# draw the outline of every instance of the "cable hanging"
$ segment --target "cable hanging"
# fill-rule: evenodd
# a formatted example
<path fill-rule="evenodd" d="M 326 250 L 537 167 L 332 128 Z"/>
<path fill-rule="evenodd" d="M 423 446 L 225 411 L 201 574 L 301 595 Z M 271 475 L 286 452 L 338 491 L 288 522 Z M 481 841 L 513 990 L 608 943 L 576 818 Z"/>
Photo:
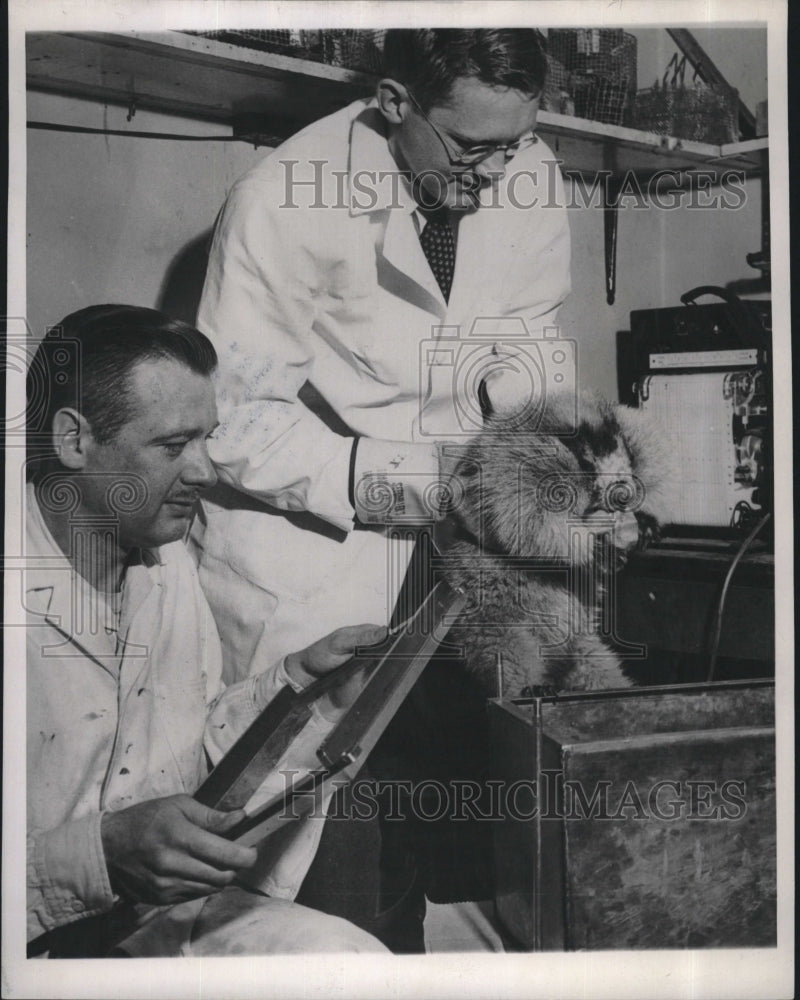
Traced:
<path fill-rule="evenodd" d="M 772 516 L 768 511 L 758 522 L 740 546 L 727 572 L 718 601 L 714 618 L 714 630 L 709 659 L 709 667 L 707 677 L 708 684 L 713 681 L 716 668 L 724 611 L 730 583 L 734 573 L 740 561 L 756 537 Z"/>

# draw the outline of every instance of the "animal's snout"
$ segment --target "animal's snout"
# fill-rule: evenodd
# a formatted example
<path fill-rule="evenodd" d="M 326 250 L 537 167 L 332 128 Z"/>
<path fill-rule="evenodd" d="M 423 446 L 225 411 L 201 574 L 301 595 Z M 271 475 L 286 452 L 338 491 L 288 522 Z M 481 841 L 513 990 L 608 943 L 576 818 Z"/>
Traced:
<path fill-rule="evenodd" d="M 587 520 L 596 522 L 599 529 L 602 533 L 610 536 L 611 543 L 615 549 L 626 552 L 637 546 L 639 539 L 639 527 L 637 519 L 633 512 L 616 510 L 613 514 L 605 511 L 597 511 L 587 517 Z"/>
<path fill-rule="evenodd" d="M 633 548 L 638 544 L 639 538 L 639 527 L 638 522 L 634 514 L 628 510 L 624 512 L 616 512 L 614 520 L 614 544 L 620 549 L 626 552 Z"/>

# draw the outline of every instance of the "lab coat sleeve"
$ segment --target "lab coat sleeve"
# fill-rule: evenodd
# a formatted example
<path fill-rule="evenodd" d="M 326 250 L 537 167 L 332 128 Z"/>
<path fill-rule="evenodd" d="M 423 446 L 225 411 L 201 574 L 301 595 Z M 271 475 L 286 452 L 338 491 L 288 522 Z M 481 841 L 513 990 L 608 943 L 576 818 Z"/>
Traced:
<path fill-rule="evenodd" d="M 102 814 L 98 812 L 62 824 L 50 830 L 32 830 L 27 838 L 27 940 L 32 940 L 46 932 L 80 919 L 109 911 L 116 901 L 109 882 L 102 845 L 100 826 Z"/>
<path fill-rule="evenodd" d="M 254 868 L 239 873 L 240 879 L 275 898 L 294 899 L 314 858 L 334 787 L 324 793 L 320 812 L 300 818 L 263 842 L 259 849 L 259 858 Z M 296 690 L 302 689 L 286 673 L 284 659 L 262 673 L 225 689 L 212 706 L 206 733 L 205 748 L 213 764 L 217 764 L 223 755 L 281 689 L 288 684 Z M 307 722 L 286 748 L 283 754 L 245 808 L 249 814 L 261 803 L 284 792 L 292 778 L 306 775 L 318 765 L 317 748 L 334 727 L 344 710 L 326 704 L 324 698 L 321 703 L 316 703 Z"/>
<path fill-rule="evenodd" d="M 277 178 L 241 181 L 232 191 L 217 222 L 197 324 L 213 342 L 220 358 L 216 381 L 221 424 L 208 448 L 222 480 L 283 510 L 308 510 L 344 530 L 352 529 L 354 512 L 348 497 L 348 477 L 352 438 L 336 434 L 298 400 L 298 392 L 312 373 L 313 355 L 310 340 L 320 282 L 320 264 L 309 248 L 307 231 L 314 214 L 280 206 L 285 195 Z"/>
<path fill-rule="evenodd" d="M 286 672 L 283 658 L 262 673 L 227 687 L 220 684 L 219 693 L 210 706 L 205 730 L 204 747 L 211 763 L 214 767 L 272 700 L 287 685 L 300 690 Z"/>

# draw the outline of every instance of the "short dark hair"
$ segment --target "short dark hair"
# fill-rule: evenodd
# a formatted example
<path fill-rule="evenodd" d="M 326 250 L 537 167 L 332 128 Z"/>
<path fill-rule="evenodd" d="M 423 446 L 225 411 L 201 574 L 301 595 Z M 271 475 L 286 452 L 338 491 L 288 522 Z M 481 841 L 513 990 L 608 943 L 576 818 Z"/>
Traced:
<path fill-rule="evenodd" d="M 386 32 L 383 60 L 385 74 L 408 86 L 425 111 L 447 99 L 456 80 L 463 77 L 472 77 L 491 85 L 506 86 L 537 97 L 543 90 L 547 72 L 546 43 L 542 34 L 537 29 L 393 29 Z"/>
<path fill-rule="evenodd" d="M 49 330 L 37 349 L 27 374 L 27 419 L 29 444 L 34 433 L 40 443 L 50 434 L 54 415 L 60 408 L 69 407 L 78 410 L 90 424 L 95 440 L 107 444 L 132 417 L 130 375 L 136 365 L 144 360 L 171 359 L 202 375 L 210 375 L 218 361 L 212 342 L 195 328 L 153 309 L 126 305 L 107 304 L 91 306 L 70 314 Z"/>

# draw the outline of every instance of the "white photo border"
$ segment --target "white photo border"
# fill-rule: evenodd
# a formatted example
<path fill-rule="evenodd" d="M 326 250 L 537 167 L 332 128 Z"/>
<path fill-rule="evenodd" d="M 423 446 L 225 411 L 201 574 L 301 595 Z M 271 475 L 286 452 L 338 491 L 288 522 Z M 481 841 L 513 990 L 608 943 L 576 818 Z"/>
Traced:
<path fill-rule="evenodd" d="M 777 363 L 774 372 L 776 521 L 776 632 L 780 644 L 777 675 L 778 780 L 779 941 L 777 949 L 486 955 L 469 954 L 387 958 L 339 955 L 226 959 L 168 959 L 131 961 L 25 960 L 24 932 L 24 725 L 25 713 L 23 628 L 4 629 L 5 652 L 2 990 L 6 997 L 198 997 L 205 998 L 376 997 L 520 997 L 697 998 L 789 997 L 793 991 L 794 834 L 793 681 L 792 407 L 790 309 L 786 29 L 786 4 L 780 0 L 698 2 L 675 0 L 668 6 L 643 0 L 480 2 L 261 2 L 232 0 L 11 0 L 9 15 L 9 109 L 8 316 L 26 316 L 25 249 L 25 32 L 40 30 L 158 31 L 182 27 L 195 29 L 245 26 L 351 27 L 437 25 L 663 25 L 667 9 L 670 23 L 688 26 L 767 24 L 768 36 L 773 322 Z M 12 536 L 21 523 L 21 497 L 9 489 L 6 496 L 6 552 L 20 551 Z M 19 625 L 19 585 L 6 575 L 6 625 Z M 19 413 L 25 386 L 14 377 L 8 383 L 7 414 Z M 20 483 L 20 449 L 6 449 L 6 484 Z"/>

